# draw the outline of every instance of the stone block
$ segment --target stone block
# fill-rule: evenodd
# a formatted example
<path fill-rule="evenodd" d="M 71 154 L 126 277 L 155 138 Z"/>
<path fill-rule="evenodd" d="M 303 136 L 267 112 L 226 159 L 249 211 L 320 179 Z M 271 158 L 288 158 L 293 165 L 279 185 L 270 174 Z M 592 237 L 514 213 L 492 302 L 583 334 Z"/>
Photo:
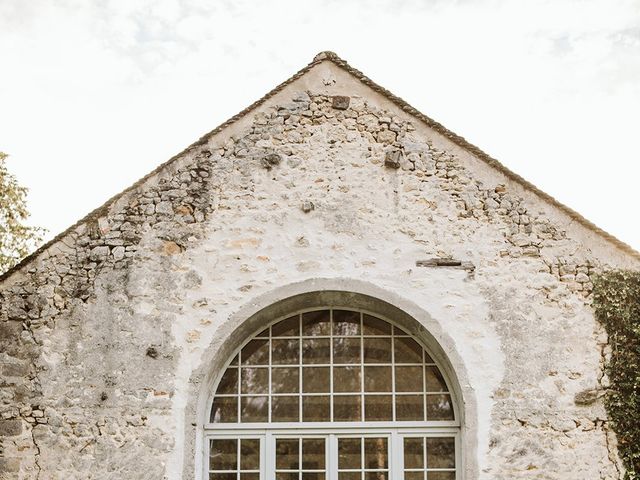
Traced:
<path fill-rule="evenodd" d="M 396 169 L 400 168 L 401 164 L 401 160 L 402 152 L 398 149 L 394 149 L 396 150 L 391 150 L 386 152 L 385 157 L 385 166 Z"/>
<path fill-rule="evenodd" d="M 0 437 L 5 436 L 7 437 L 20 435 L 22 432 L 22 419 L 6 419 L 4 420 L 0 420 Z"/>
<path fill-rule="evenodd" d="M 348 109 L 350 102 L 350 97 L 346 96 L 334 96 L 332 99 L 332 108 L 339 110 L 344 110 Z"/>

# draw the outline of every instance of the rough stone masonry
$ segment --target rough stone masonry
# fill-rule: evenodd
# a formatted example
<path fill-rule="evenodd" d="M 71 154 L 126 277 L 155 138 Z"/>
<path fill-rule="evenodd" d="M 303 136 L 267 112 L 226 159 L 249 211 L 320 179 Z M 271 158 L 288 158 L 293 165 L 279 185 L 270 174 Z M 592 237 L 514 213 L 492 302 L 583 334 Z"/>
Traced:
<path fill-rule="evenodd" d="M 429 123 L 333 55 L 324 53 L 296 76 L 68 230 L 0 280 L 0 479 L 201 479 L 201 467 L 197 463 L 198 405 L 211 352 L 223 349 L 232 332 L 241 327 L 240 313 L 272 291 L 287 292 L 287 286 L 323 280 L 338 281 L 348 290 L 367 285 L 406 301 L 428 313 L 437 325 L 431 333 L 459 358 L 468 378 L 463 388 L 476 406 L 464 447 L 470 452 L 461 473 L 465 479 L 619 479 L 622 471 L 601 398 L 609 384 L 602 367 L 609 354 L 606 335 L 590 310 L 591 275 L 606 267 L 639 268 L 640 256 L 553 202 Z"/>

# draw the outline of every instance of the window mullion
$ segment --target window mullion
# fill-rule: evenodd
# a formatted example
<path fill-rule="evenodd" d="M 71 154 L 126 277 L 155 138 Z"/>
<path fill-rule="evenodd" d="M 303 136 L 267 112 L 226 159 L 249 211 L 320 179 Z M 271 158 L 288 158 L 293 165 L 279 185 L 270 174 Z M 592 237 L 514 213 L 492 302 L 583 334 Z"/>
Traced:
<path fill-rule="evenodd" d="M 327 480 L 338 480 L 338 452 L 337 439 L 335 434 L 329 434 L 327 441 L 327 456 L 326 460 L 327 472 Z"/>
<path fill-rule="evenodd" d="M 403 440 L 396 430 L 391 433 L 390 444 L 390 475 L 390 479 L 399 479 L 403 478 Z"/>
<path fill-rule="evenodd" d="M 265 443 L 264 454 L 264 459 L 262 464 L 264 469 L 261 473 L 261 480 L 275 480 L 275 452 L 273 436 L 270 432 L 266 432 L 264 439 Z"/>

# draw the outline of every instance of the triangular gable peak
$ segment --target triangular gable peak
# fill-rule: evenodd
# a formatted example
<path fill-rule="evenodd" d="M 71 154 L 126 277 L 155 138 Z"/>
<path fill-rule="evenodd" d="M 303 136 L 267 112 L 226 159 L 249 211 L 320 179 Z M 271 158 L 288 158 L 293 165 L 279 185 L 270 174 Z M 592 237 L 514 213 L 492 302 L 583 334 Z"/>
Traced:
<path fill-rule="evenodd" d="M 119 193 L 47 243 L 10 270 L 0 276 L 0 282 L 37 259 L 70 251 L 76 238 L 86 234 L 101 236 L 109 230 L 106 218 L 127 205 L 135 194 L 180 172 L 181 167 L 211 155 L 211 151 L 224 147 L 225 143 L 239 135 L 255 121 L 255 115 L 288 103 L 306 92 L 311 92 L 331 98 L 336 111 L 348 108 L 350 100 L 363 101 L 410 123 L 416 134 L 427 138 L 433 149 L 453 156 L 486 191 L 501 194 L 506 191 L 517 197 L 566 231 L 567 235 L 582 244 L 598 258 L 605 258 L 604 263 L 619 267 L 638 268 L 640 260 L 640 254 L 628 245 L 598 227 L 575 211 L 561 203 L 506 167 L 488 154 L 417 110 L 403 100 L 377 84 L 332 52 L 322 52 L 308 65 L 260 99 L 207 134 L 125 190 Z M 405 146 L 396 144 L 390 139 L 381 141 L 385 146 L 383 154 L 388 160 L 387 164 L 393 168 L 396 154 L 405 158 L 407 153 Z M 526 248 L 526 238 L 515 236 L 514 243 Z M 473 207 L 468 205 L 469 214 L 473 216 Z"/>

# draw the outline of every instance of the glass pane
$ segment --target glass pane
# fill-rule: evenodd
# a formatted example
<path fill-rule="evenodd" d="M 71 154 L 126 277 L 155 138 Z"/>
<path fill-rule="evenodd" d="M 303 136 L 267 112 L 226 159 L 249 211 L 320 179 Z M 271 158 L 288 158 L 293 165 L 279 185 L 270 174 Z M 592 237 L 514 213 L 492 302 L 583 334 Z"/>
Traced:
<path fill-rule="evenodd" d="M 216 395 L 223 394 L 238 394 L 238 368 L 227 368 L 217 388 Z"/>
<path fill-rule="evenodd" d="M 302 480 L 324 480 L 325 478 L 325 474 L 321 472 L 302 472 Z"/>
<path fill-rule="evenodd" d="M 320 311 L 310 312 L 302 314 L 302 335 L 307 336 L 315 336 L 330 335 L 331 331 L 330 324 L 330 314 L 329 310 L 322 310 Z"/>
<path fill-rule="evenodd" d="M 333 372 L 333 380 L 334 392 L 359 392 L 362 390 L 361 379 L 361 366 L 347 366 L 345 367 L 334 367 Z"/>
<path fill-rule="evenodd" d="M 350 395 L 346 396 L 338 395 L 333 397 L 333 407 L 334 421 L 362 421 L 361 396 Z"/>
<path fill-rule="evenodd" d="M 240 480 L 259 480 L 259 475 L 261 475 L 257 472 L 253 473 L 241 473 L 240 476 Z"/>
<path fill-rule="evenodd" d="M 389 473 L 385 472 L 366 472 L 365 475 L 365 480 L 386 480 Z"/>
<path fill-rule="evenodd" d="M 427 480 L 455 480 L 455 472 L 436 472 L 431 471 L 427 472 Z"/>
<path fill-rule="evenodd" d="M 426 439 L 427 455 L 427 468 L 455 468 L 455 439 L 452 437 L 435 437 Z"/>
<path fill-rule="evenodd" d="M 241 397 L 241 422 L 264 422 L 268 421 L 268 396 L 260 396 L 258 397 Z"/>
<path fill-rule="evenodd" d="M 308 422 L 330 421 L 330 406 L 329 401 L 330 397 L 326 396 L 303 396 L 303 421 Z"/>
<path fill-rule="evenodd" d="M 303 367 L 303 393 L 330 393 L 330 367 Z"/>
<path fill-rule="evenodd" d="M 237 439 L 212 439 L 210 442 L 210 469 L 215 470 L 237 470 Z"/>
<path fill-rule="evenodd" d="M 414 340 L 411 338 L 398 337 L 400 338 L 394 338 L 395 358 L 395 363 L 413 363 L 422 364 L 423 361 L 422 356 L 422 347 Z"/>
<path fill-rule="evenodd" d="M 426 369 L 426 392 L 444 392 L 448 391 L 446 384 L 442 375 L 437 367 L 429 366 Z"/>
<path fill-rule="evenodd" d="M 363 316 L 363 335 L 391 335 L 391 325 L 385 321 L 375 317 L 365 314 Z"/>
<path fill-rule="evenodd" d="M 401 421 L 424 420 L 424 397 L 421 393 L 420 395 L 396 395 L 396 420 Z"/>
<path fill-rule="evenodd" d="M 401 392 L 423 392 L 423 367 L 419 366 L 395 366 L 395 373 L 396 391 Z"/>
<path fill-rule="evenodd" d="M 276 480 L 299 480 L 299 475 L 297 472 L 293 473 L 283 472 L 276 472 Z"/>
<path fill-rule="evenodd" d="M 293 365 L 299 363 L 299 339 L 272 339 L 272 364 L 280 364 Z"/>
<path fill-rule="evenodd" d="M 238 419 L 238 397 L 215 397 L 211 411 L 210 420 L 213 423 L 235 423 Z"/>
<path fill-rule="evenodd" d="M 268 340 L 260 339 L 255 339 L 248 342 L 246 346 L 242 348 L 241 352 L 242 364 L 245 365 L 268 365 L 269 359 L 269 344 Z"/>
<path fill-rule="evenodd" d="M 293 336 L 299 336 L 300 332 L 299 327 L 299 315 L 296 315 L 272 325 L 272 337 Z"/>
<path fill-rule="evenodd" d="M 416 438 L 404 438 L 404 469 L 424 468 L 424 440 L 421 436 Z"/>
<path fill-rule="evenodd" d="M 241 393 L 268 393 L 268 388 L 269 368 L 249 368 L 243 367 L 241 370 Z"/>
<path fill-rule="evenodd" d="M 392 421 L 392 396 L 388 395 L 365 395 L 365 421 Z"/>
<path fill-rule="evenodd" d="M 273 396 L 271 400 L 272 404 L 272 422 L 299 422 L 299 396 Z"/>
<path fill-rule="evenodd" d="M 302 469 L 311 470 L 325 470 L 325 438 L 306 438 L 302 440 Z"/>
<path fill-rule="evenodd" d="M 299 439 L 281 439 L 276 439 L 276 469 L 289 470 L 299 470 Z"/>
<path fill-rule="evenodd" d="M 388 469 L 387 440 L 387 438 L 383 437 L 377 438 L 365 438 L 364 442 L 365 464 L 366 469 Z"/>
<path fill-rule="evenodd" d="M 272 393 L 299 393 L 299 367 L 284 367 L 276 368 L 278 367 L 272 369 Z"/>
<path fill-rule="evenodd" d="M 365 392 L 388 392 L 392 391 L 392 382 L 391 367 L 377 366 L 364 366 L 364 386 Z"/>
<path fill-rule="evenodd" d="M 362 468 L 361 461 L 361 438 L 338 438 L 338 469 L 358 469 Z"/>
<path fill-rule="evenodd" d="M 333 310 L 333 334 L 342 336 L 359 335 L 360 333 L 360 313 L 358 312 L 341 310 Z"/>
<path fill-rule="evenodd" d="M 364 338 L 363 343 L 364 363 L 391 363 L 391 338 Z"/>
<path fill-rule="evenodd" d="M 405 472 L 404 476 L 404 480 L 424 480 L 425 476 L 425 472 L 421 471 L 419 472 Z"/>
<path fill-rule="evenodd" d="M 237 354 L 232 360 L 230 364 L 230 366 L 237 366 L 238 364 L 238 360 L 239 358 Z"/>
<path fill-rule="evenodd" d="M 363 473 L 357 472 L 339 472 L 338 477 L 339 480 L 361 480 L 362 474 Z"/>
<path fill-rule="evenodd" d="M 304 339 L 302 346 L 302 357 L 303 355 L 302 364 L 330 364 L 330 339 L 326 338 L 327 339 Z"/>
<path fill-rule="evenodd" d="M 427 395 L 427 421 L 444 420 L 453 420 L 454 418 L 450 395 L 446 394 L 441 394 L 437 395 Z"/>
<path fill-rule="evenodd" d="M 240 469 L 243 470 L 260 470 L 260 443 L 259 439 L 240 439 L 241 444 Z"/>
<path fill-rule="evenodd" d="M 333 338 L 333 347 L 334 363 L 340 364 L 349 363 L 360 363 L 360 357 L 361 351 L 360 342 L 361 338 Z"/>
<path fill-rule="evenodd" d="M 209 479 L 212 480 L 235 480 L 237 479 L 237 475 L 235 472 L 231 473 L 224 473 L 218 472 L 216 473 L 210 473 L 209 475 Z"/>

